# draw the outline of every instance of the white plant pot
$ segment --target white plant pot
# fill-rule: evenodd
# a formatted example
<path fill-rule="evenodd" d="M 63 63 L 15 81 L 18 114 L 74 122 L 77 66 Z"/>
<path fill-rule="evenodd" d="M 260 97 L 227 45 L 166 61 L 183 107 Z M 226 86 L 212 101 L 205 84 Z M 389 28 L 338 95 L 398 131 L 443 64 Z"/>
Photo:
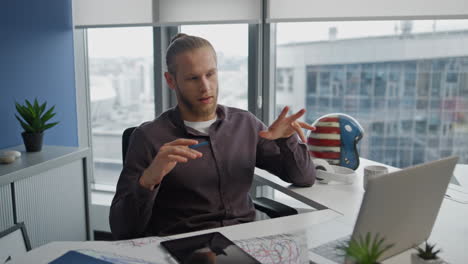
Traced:
<path fill-rule="evenodd" d="M 421 258 L 416 254 L 418 253 L 412 253 L 411 256 L 411 263 L 414 264 L 443 264 L 444 262 L 443 260 L 439 258 L 440 259 L 430 260 L 425 260 Z"/>

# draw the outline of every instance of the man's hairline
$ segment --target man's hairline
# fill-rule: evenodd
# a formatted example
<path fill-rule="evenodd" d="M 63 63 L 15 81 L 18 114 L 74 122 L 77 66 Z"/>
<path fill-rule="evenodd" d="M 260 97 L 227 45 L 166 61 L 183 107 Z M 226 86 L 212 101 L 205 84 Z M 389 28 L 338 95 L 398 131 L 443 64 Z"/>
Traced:
<path fill-rule="evenodd" d="M 200 50 L 201 49 L 206 48 L 210 49 L 214 56 L 215 62 L 215 70 L 219 69 L 218 68 L 218 65 L 217 56 L 216 52 L 212 46 L 210 46 L 206 45 L 206 46 L 199 47 L 187 50 L 180 53 L 174 56 L 174 61 L 175 67 L 176 69 L 177 67 L 177 62 L 176 64 L 177 58 L 177 57 L 185 53 L 192 52 L 196 50 Z M 165 72 L 169 73 L 176 81 L 176 75 L 177 69 L 176 70 L 176 72 L 172 73 L 169 69 L 168 65 L 166 65 L 167 69 L 167 71 Z"/>

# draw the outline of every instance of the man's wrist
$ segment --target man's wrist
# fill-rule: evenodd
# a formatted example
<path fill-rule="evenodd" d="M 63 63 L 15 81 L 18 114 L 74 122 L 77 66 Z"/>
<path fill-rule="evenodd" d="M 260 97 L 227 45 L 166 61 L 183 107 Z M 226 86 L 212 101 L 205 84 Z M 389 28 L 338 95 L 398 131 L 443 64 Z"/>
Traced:
<path fill-rule="evenodd" d="M 276 139 L 275 140 L 275 141 L 280 142 L 284 142 L 291 141 L 292 137 L 293 139 L 296 134 L 295 133 L 293 134 L 289 135 L 291 136 L 284 137 L 280 137 Z"/>
<path fill-rule="evenodd" d="M 139 185 L 142 187 L 151 191 L 154 190 L 154 186 L 150 184 L 148 184 L 145 182 L 143 177 L 140 177 L 139 181 Z"/>
<path fill-rule="evenodd" d="M 154 190 L 154 187 L 158 184 L 154 184 L 152 183 L 147 181 L 148 175 L 149 177 L 148 172 L 149 174 L 148 170 L 146 170 L 142 173 L 144 174 L 139 178 L 139 182 L 140 186 L 141 186 L 152 191 Z"/>
<path fill-rule="evenodd" d="M 297 135 L 298 134 L 294 134 L 289 137 L 285 138 L 280 138 L 275 140 L 276 144 L 280 147 L 280 149 L 286 148 L 292 150 L 294 150 L 299 144 L 301 142 Z"/>

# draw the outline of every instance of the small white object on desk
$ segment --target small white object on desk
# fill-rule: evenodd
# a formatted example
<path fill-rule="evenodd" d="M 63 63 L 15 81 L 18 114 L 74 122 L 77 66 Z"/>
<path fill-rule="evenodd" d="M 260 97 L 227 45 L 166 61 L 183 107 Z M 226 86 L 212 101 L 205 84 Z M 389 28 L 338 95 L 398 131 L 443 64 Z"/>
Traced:
<path fill-rule="evenodd" d="M 345 167 L 333 165 L 330 165 L 326 160 L 322 159 L 312 159 L 313 163 L 314 163 L 317 174 L 317 178 L 318 182 L 323 184 L 327 184 L 331 181 L 336 181 L 347 184 L 352 184 L 357 176 L 354 170 Z"/>
<path fill-rule="evenodd" d="M 4 155 L 11 156 L 15 156 L 13 157 L 17 158 L 21 157 L 21 152 L 14 150 L 10 150 L 8 151 L 4 151 L 2 156 Z"/>
<path fill-rule="evenodd" d="M 364 167 L 364 171 L 363 186 L 365 191 L 369 178 L 375 177 L 383 174 L 387 174 L 389 171 L 387 167 L 379 165 L 372 165 Z"/>
<path fill-rule="evenodd" d="M 12 163 L 17 159 L 21 157 L 21 153 L 18 151 L 12 150 L 8 150 L 10 151 L 4 151 L 0 156 L 0 163 L 3 164 L 8 164 Z"/>
<path fill-rule="evenodd" d="M 7 164 L 12 163 L 17 159 L 13 156 L 0 156 L 0 163 L 3 164 Z"/>

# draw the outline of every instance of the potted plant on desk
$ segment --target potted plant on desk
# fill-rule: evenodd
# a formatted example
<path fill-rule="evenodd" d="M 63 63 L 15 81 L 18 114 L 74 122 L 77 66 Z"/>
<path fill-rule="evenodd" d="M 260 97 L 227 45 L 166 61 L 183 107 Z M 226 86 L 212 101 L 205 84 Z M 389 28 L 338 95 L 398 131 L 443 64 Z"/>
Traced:
<path fill-rule="evenodd" d="M 42 150 L 43 134 L 44 131 L 53 127 L 59 123 L 59 122 L 46 123 L 57 114 L 53 113 L 55 106 L 53 106 L 46 111 L 46 102 L 40 105 L 35 98 L 33 105 L 26 99 L 24 105 L 15 102 L 16 109 L 21 118 L 17 115 L 15 115 L 20 124 L 24 130 L 22 134 L 23 139 L 25 146 L 27 152 L 36 152 Z"/>
<path fill-rule="evenodd" d="M 412 252 L 411 259 L 412 264 L 439 264 L 446 263 L 436 255 L 442 251 L 440 249 L 436 250 L 434 250 L 435 244 L 431 245 L 426 240 L 425 247 L 423 248 L 419 247 L 415 247 L 415 249 L 419 252 L 415 253 L 413 253 Z"/>
<path fill-rule="evenodd" d="M 338 246 L 337 250 L 341 251 L 346 258 L 356 264 L 379 264 L 378 260 L 384 252 L 393 247 L 393 244 L 385 245 L 384 244 L 385 239 L 379 237 L 379 234 L 376 234 L 372 239 L 370 233 L 367 233 L 364 239 L 361 235 L 357 240 L 354 239 L 342 245 Z"/>

